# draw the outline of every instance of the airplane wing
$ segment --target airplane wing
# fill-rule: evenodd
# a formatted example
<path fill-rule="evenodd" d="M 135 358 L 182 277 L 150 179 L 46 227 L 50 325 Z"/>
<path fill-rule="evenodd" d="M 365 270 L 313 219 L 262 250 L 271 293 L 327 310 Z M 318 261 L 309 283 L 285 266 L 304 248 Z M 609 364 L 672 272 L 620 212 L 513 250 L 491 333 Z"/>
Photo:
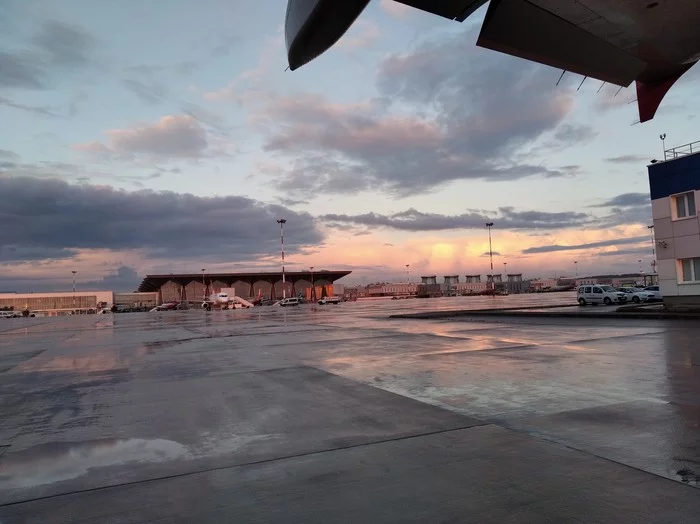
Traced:
<path fill-rule="evenodd" d="M 696 2 L 661 2 L 626 0 L 491 0 L 481 30 L 477 45 L 622 86 L 628 86 L 636 80 L 641 123 L 652 118 L 667 91 L 700 58 L 700 31 L 696 30 L 700 17 L 700 4 Z"/>
<path fill-rule="evenodd" d="M 628 86 L 635 81 L 641 122 L 652 119 L 667 90 L 700 59 L 700 1 L 606 0 L 491 0 L 476 44 L 482 47 L 566 70 L 621 86 Z M 367 4 L 367 0 L 289 0 L 286 27 L 290 67 L 294 69 L 318 56 L 334 44 L 351 25 Z M 489 0 L 394 0 L 407 5 L 456 21 L 463 21 Z"/>

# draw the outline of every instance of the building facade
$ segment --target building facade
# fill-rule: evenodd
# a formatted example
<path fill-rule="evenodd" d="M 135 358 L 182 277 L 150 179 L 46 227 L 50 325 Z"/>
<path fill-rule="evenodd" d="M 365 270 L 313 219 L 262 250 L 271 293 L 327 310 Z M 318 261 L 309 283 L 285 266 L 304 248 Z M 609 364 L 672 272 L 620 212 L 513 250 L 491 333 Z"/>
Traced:
<path fill-rule="evenodd" d="M 666 161 L 654 163 L 648 166 L 657 264 L 657 268 L 660 290 L 664 298 L 664 302 L 670 305 L 700 305 L 700 221 L 698 215 L 698 205 L 700 201 L 700 142 L 697 142 L 696 153 L 668 155 Z"/>
<path fill-rule="evenodd" d="M 547 290 L 558 286 L 558 280 L 554 279 L 536 279 L 530 281 L 530 288 L 534 292 L 539 292 Z"/>
<path fill-rule="evenodd" d="M 110 308 L 113 303 L 113 293 L 109 291 L 75 291 L 77 292 L 47 293 L 6 293 L 0 294 L 0 309 L 11 309 L 17 311 L 28 310 L 35 313 L 58 314 L 69 314 L 74 311 L 78 313 L 94 312 L 99 309 Z"/>
<path fill-rule="evenodd" d="M 419 285 L 415 283 L 380 283 L 366 286 L 366 296 L 371 297 L 396 296 L 415 296 Z"/>

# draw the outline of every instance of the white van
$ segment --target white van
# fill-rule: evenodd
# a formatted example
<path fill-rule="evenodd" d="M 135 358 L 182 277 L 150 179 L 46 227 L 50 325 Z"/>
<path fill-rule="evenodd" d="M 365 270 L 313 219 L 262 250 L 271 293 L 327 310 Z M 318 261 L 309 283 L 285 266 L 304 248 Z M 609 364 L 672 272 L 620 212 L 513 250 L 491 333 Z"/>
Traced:
<path fill-rule="evenodd" d="M 301 302 L 300 298 L 294 297 L 289 297 L 291 298 L 286 298 L 279 302 L 279 305 L 283 307 L 290 306 L 295 306 L 299 305 Z"/>
<path fill-rule="evenodd" d="M 588 304 L 601 304 L 610 305 L 614 303 L 625 303 L 627 300 L 627 295 L 623 292 L 617 290 L 611 286 L 607 285 L 586 285 L 584 286 L 580 286 L 577 291 L 577 299 L 580 306 L 584 306 Z"/>

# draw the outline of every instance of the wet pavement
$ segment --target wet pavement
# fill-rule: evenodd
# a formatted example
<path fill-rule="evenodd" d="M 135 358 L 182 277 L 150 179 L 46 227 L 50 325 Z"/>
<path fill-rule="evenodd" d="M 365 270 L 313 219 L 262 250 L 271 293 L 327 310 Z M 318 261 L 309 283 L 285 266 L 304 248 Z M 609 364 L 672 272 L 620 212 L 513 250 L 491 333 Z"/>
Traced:
<path fill-rule="evenodd" d="M 520 318 L 388 319 L 391 314 L 452 308 L 531 307 L 567 304 L 566 293 L 528 297 L 479 297 L 460 299 L 373 301 L 321 307 L 269 308 L 206 313 L 201 311 L 4 320 L 0 325 L 0 522 L 227 522 L 695 522 L 700 511 L 700 324 L 669 320 Z"/>

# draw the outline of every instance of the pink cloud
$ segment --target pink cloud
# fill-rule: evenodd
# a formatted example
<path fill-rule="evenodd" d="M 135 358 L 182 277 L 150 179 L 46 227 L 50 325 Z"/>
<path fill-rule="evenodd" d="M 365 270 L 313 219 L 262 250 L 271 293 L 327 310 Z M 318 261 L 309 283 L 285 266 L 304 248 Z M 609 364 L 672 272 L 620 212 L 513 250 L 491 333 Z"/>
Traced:
<path fill-rule="evenodd" d="M 107 139 L 107 145 L 100 142 L 91 142 L 74 145 L 74 148 L 80 151 L 103 154 L 110 153 L 122 155 L 127 154 L 144 154 L 173 157 L 194 157 L 199 156 L 207 150 L 209 144 L 206 131 L 194 117 L 186 115 L 169 115 L 161 118 L 155 124 L 145 124 L 123 129 L 113 129 L 105 132 Z"/>
<path fill-rule="evenodd" d="M 401 3 L 394 0 L 381 0 L 380 5 L 383 10 L 389 14 L 396 17 L 402 17 L 406 16 L 409 12 L 411 8 Z"/>

